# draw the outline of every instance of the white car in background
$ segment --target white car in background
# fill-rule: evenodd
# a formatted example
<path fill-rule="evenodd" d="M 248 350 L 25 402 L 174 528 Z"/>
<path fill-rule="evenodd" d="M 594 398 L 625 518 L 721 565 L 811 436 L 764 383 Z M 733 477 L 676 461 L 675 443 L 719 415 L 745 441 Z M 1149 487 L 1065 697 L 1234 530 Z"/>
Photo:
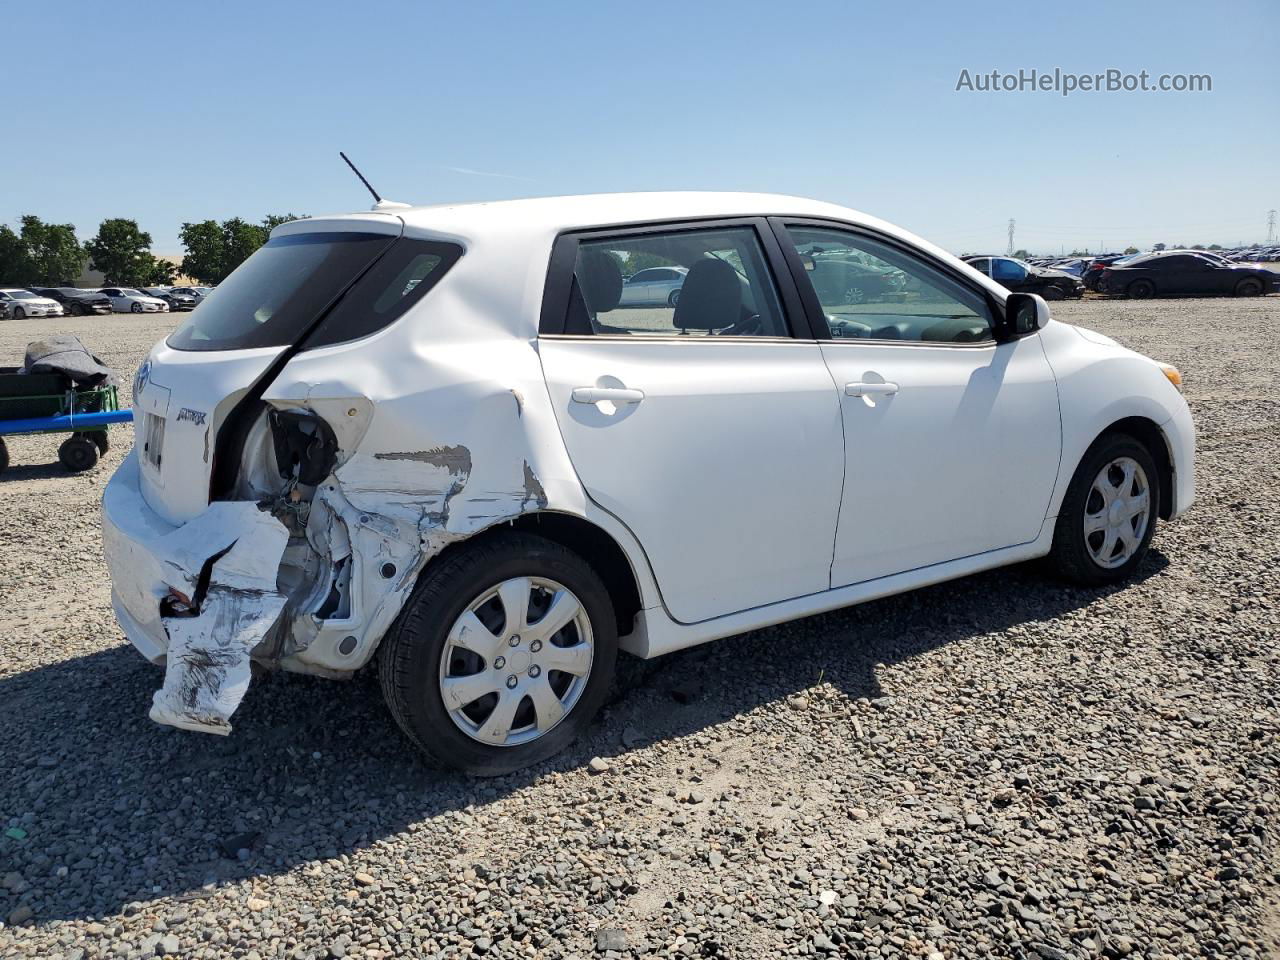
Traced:
<path fill-rule="evenodd" d="M 20 288 L 0 288 L 0 300 L 7 304 L 11 319 L 23 319 L 27 317 L 61 317 L 64 313 L 63 307 L 58 301 L 38 295 L 28 290 Z"/>
<path fill-rule="evenodd" d="M 1011 292 L 936 246 L 871 216 L 815 200 L 731 193 L 645 193 L 406 208 L 285 223 L 147 358 L 134 378 L 135 444 L 103 493 L 104 544 L 118 621 L 140 653 L 166 669 L 150 717 L 181 728 L 223 734 L 249 685 L 251 665 L 343 678 L 377 660 L 383 696 L 408 739 L 443 762 L 480 774 L 500 774 L 545 759 L 575 740 L 605 700 L 619 649 L 642 658 L 1000 566 L 1044 557 L 1063 578 L 1092 587 L 1118 583 L 1139 571 L 1157 522 L 1185 512 L 1194 498 L 1194 430 L 1177 371 L 1089 330 L 1054 321 L 1040 296 Z M 817 266 L 852 262 L 907 279 L 891 299 L 851 295 L 848 285 L 815 282 Z M 640 262 L 681 272 L 681 295 L 626 304 L 621 264 Z"/>
<path fill-rule="evenodd" d="M 101 288 L 100 292 L 109 298 L 114 312 L 130 312 L 134 313 L 155 312 L 168 312 L 170 306 L 163 300 L 144 293 L 134 288 L 122 287 Z"/>

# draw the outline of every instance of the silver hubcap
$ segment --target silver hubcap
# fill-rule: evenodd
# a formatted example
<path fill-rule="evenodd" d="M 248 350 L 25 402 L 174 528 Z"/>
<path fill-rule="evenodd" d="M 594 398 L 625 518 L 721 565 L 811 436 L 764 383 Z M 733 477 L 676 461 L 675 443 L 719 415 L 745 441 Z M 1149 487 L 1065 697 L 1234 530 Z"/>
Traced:
<path fill-rule="evenodd" d="M 1150 492 L 1147 477 L 1142 467 L 1133 458 L 1121 457 L 1107 464 L 1095 478 L 1086 501 L 1083 527 L 1086 545 L 1094 562 L 1105 568 L 1119 567 L 1129 560 L 1137 550 L 1146 532 L 1150 516 Z"/>
<path fill-rule="evenodd" d="M 593 661 L 593 638 L 589 618 L 575 594 L 560 583 L 543 578 L 523 577 L 507 580 L 485 591 L 468 606 L 451 627 L 440 665 L 439 688 L 446 709 L 454 723 L 471 738 L 492 746 L 515 746 L 536 740 L 552 729 L 573 709 L 586 687 Z"/>

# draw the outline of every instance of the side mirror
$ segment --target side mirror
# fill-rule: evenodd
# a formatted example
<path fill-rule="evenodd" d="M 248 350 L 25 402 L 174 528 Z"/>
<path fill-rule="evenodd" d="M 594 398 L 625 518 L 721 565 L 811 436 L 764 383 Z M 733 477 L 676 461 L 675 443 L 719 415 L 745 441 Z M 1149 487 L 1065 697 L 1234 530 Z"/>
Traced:
<path fill-rule="evenodd" d="M 1025 293 L 1010 293 L 1006 299 L 1004 315 L 997 323 L 995 334 L 997 342 L 1008 342 L 1031 334 L 1043 328 L 1050 320 L 1050 310 L 1045 300 L 1038 295 Z"/>

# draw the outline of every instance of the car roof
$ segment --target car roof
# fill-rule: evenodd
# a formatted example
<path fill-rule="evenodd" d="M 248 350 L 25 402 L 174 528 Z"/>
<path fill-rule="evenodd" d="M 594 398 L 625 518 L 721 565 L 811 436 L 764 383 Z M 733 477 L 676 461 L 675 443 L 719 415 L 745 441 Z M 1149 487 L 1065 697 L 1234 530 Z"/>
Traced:
<path fill-rule="evenodd" d="M 897 227 L 863 213 L 831 203 L 787 195 L 753 193 L 676 191 L 575 195 L 470 203 L 396 207 L 383 205 L 370 213 L 343 214 L 289 222 L 276 227 L 273 236 L 313 232 L 317 221 L 363 221 L 370 224 L 382 221 L 384 231 L 391 226 L 390 217 L 403 219 L 406 233 L 456 237 L 553 235 L 568 230 L 672 220 L 774 215 L 831 218 L 870 226 L 933 247 Z"/>

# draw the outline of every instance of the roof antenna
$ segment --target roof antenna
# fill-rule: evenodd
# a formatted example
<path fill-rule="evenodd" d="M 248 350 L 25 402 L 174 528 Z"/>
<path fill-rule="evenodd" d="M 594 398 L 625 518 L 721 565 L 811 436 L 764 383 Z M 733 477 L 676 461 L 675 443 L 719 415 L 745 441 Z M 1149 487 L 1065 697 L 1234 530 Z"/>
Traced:
<path fill-rule="evenodd" d="M 371 209 L 376 210 L 407 208 L 412 205 L 383 199 L 359 170 L 343 151 L 339 151 L 342 158 L 374 198 L 375 203 Z"/>

